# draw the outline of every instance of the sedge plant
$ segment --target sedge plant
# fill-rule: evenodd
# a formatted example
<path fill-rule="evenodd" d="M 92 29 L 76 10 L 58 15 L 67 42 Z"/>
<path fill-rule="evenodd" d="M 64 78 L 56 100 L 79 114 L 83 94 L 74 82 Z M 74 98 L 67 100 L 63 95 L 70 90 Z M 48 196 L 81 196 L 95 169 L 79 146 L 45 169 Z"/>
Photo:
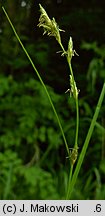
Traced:
<path fill-rule="evenodd" d="M 70 165 L 68 181 L 67 191 L 65 197 L 65 199 L 69 199 L 71 198 L 71 194 L 75 185 L 79 172 L 85 156 L 93 131 L 94 127 L 96 123 L 101 106 L 104 98 L 105 92 L 105 82 L 104 82 L 96 108 L 95 112 L 92 119 L 86 138 L 81 151 L 79 155 L 78 152 L 78 142 L 79 122 L 79 105 L 78 101 L 79 95 L 79 91 L 77 88 L 76 82 L 74 76 L 71 63 L 72 59 L 72 58 L 75 54 L 78 55 L 74 49 L 73 48 L 73 44 L 72 37 L 69 38 L 67 50 L 66 51 L 64 47 L 61 40 L 61 36 L 60 32 L 65 31 L 60 29 L 57 23 L 54 18 L 50 19 L 44 8 L 39 3 L 40 11 L 40 15 L 39 22 L 38 26 L 43 28 L 44 32 L 43 34 L 47 34 L 48 36 L 52 36 L 55 38 L 59 45 L 61 49 L 62 50 L 58 52 L 61 53 L 61 56 L 65 56 L 68 65 L 69 71 L 69 78 L 70 88 L 65 92 L 70 92 L 70 97 L 72 96 L 75 102 L 76 112 L 76 127 L 74 145 L 72 149 L 67 142 L 62 126 L 54 105 L 47 89 L 36 67 L 27 51 L 24 46 L 19 36 L 16 31 L 14 26 L 11 21 L 4 7 L 2 7 L 3 11 L 7 18 L 13 31 L 23 50 L 31 64 L 39 79 L 45 91 L 53 110 L 55 115 L 62 135 L 67 152 L 69 160 L 69 165 Z M 75 163 L 75 168 L 74 166 Z"/>

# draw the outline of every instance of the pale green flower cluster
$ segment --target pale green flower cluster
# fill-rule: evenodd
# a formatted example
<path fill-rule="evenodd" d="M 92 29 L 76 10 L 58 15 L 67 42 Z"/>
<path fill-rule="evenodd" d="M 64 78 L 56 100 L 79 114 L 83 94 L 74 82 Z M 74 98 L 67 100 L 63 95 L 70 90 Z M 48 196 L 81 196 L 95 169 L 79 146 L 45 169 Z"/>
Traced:
<path fill-rule="evenodd" d="M 76 86 L 76 81 L 75 83 L 74 79 L 72 75 L 70 75 L 70 83 L 71 89 L 70 89 L 72 96 L 73 94 L 74 99 L 77 99 L 78 98 L 78 94 L 79 92 Z"/>
<path fill-rule="evenodd" d="M 48 36 L 54 36 L 59 43 L 61 43 L 60 31 L 64 31 L 60 29 L 59 28 L 59 27 L 56 22 L 54 17 L 52 20 L 51 20 L 47 14 L 45 10 L 41 5 L 42 4 L 39 4 L 40 8 L 41 16 L 40 14 L 39 22 L 38 26 L 41 27 L 43 27 L 44 31 L 43 35 L 44 34 L 48 34 Z"/>

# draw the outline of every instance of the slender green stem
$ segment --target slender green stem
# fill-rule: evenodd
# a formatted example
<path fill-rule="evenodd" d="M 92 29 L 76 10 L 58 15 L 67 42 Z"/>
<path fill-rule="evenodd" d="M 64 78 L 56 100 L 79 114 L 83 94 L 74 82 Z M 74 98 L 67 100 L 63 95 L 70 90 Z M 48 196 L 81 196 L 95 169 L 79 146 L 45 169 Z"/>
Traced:
<path fill-rule="evenodd" d="M 55 108 L 51 98 L 45 85 L 38 71 L 35 66 L 35 65 L 32 60 L 30 56 L 24 46 L 17 33 L 14 26 L 13 25 L 4 7 L 2 7 L 3 10 L 7 18 L 14 33 L 22 48 L 29 60 L 31 64 L 39 79 L 46 93 L 48 98 L 53 110 L 55 115 L 58 122 L 58 124 L 60 128 L 64 141 L 68 155 L 69 155 L 69 150 L 68 146 L 63 130 L 61 123 Z"/>
<path fill-rule="evenodd" d="M 78 97 L 76 100 L 76 122 L 77 120 L 76 125 L 76 130 L 75 143 L 74 148 L 78 149 L 78 139 L 79 125 L 79 110 L 78 101 Z"/>
<path fill-rule="evenodd" d="M 75 141 L 74 148 L 78 149 L 78 139 L 79 125 L 79 109 L 78 100 L 78 96 L 75 100 L 76 106 L 76 130 Z M 69 60 L 67 56 L 66 55 L 68 66 L 69 64 L 70 73 L 73 79 L 74 84 L 75 82 L 73 72 L 71 64 L 70 59 Z M 63 52 L 66 53 L 66 52 L 61 42 L 59 43 L 61 47 Z"/>
<path fill-rule="evenodd" d="M 98 119 L 99 112 L 101 108 L 102 103 L 105 95 L 105 84 L 104 82 L 103 86 L 99 99 L 97 105 L 93 118 L 91 122 L 90 127 L 87 134 L 82 150 L 77 163 L 74 173 L 72 177 L 71 183 L 70 185 L 70 189 L 68 198 L 70 199 L 71 195 L 72 192 L 78 176 L 79 172 L 85 156 L 87 148 L 88 148 L 89 142 L 93 132 L 94 127 L 96 123 L 97 117 Z"/>
<path fill-rule="evenodd" d="M 79 125 L 79 110 L 78 99 L 78 95 L 76 99 L 75 97 L 76 109 L 76 127 L 75 140 L 74 149 L 76 149 L 78 153 L 78 139 Z M 70 169 L 69 178 L 67 190 L 66 199 L 70 198 L 69 197 L 69 195 L 71 188 L 70 188 L 72 177 L 73 171 L 74 163 L 71 162 L 70 165 Z M 75 82 L 72 68 L 71 64 L 70 59 L 68 59 L 67 55 L 66 58 L 69 66 L 71 77 L 72 75 L 73 82 L 74 84 L 73 85 L 75 86 Z M 67 53 L 66 52 L 62 44 L 63 43 L 59 43 L 63 51 L 63 53 Z"/>
<path fill-rule="evenodd" d="M 102 134 L 105 134 L 105 127 L 100 124 L 101 123 L 96 122 L 95 126 L 96 126 L 98 130 L 100 130 Z M 87 118 L 85 118 L 81 121 L 87 121 L 91 122 L 91 118 L 85 117 Z"/>
<path fill-rule="evenodd" d="M 76 98 L 75 97 L 76 111 L 76 126 L 75 139 L 75 143 L 73 148 L 76 150 L 76 155 L 74 156 L 74 160 L 77 159 L 78 151 L 78 139 L 79 125 L 79 111 L 78 98 L 78 94 Z M 74 163 L 74 162 L 72 163 L 71 161 L 70 165 L 70 169 L 69 178 L 67 191 L 66 198 L 67 199 L 69 198 L 69 194 L 71 189 L 70 187 L 72 178 Z M 75 82 L 72 68 L 70 58 L 69 60 L 68 56 L 66 56 L 67 62 L 69 66 L 70 73 L 72 77 L 73 82 L 73 86 L 75 86 Z M 67 54 L 66 53 L 66 52 L 61 42 L 59 43 L 62 49 L 63 53 Z"/>
<path fill-rule="evenodd" d="M 74 148 L 76 148 L 77 150 L 78 146 L 78 138 L 79 124 L 79 112 L 78 99 L 78 95 L 76 99 L 75 98 L 76 108 L 76 130 L 75 141 Z M 69 67 L 71 75 L 73 78 L 73 82 L 75 82 L 72 68 L 70 61 L 67 59 L 67 60 Z M 74 83 L 74 85 L 75 85 L 75 84 Z"/>
<path fill-rule="evenodd" d="M 76 126 L 75 139 L 75 143 L 73 148 L 77 150 L 78 153 L 78 139 L 79 125 L 79 112 L 78 99 L 78 95 L 76 99 L 75 98 L 76 108 Z M 73 172 L 74 163 L 71 162 L 70 171 L 69 177 L 68 186 L 67 192 L 66 199 L 69 199 L 69 194 L 71 190 L 71 184 Z M 67 60 L 69 67 L 71 75 L 73 79 L 73 82 L 75 82 L 72 68 L 70 61 L 67 59 Z M 75 86 L 75 83 L 74 84 Z"/>
<path fill-rule="evenodd" d="M 73 169 L 73 164 L 70 164 L 70 170 L 68 184 L 66 198 L 67 201 L 69 196 L 70 190 L 70 185 L 72 177 Z"/>
<path fill-rule="evenodd" d="M 66 52 L 61 42 L 60 40 L 60 42 L 58 41 L 59 44 L 64 54 L 65 52 L 66 54 Z"/>
<path fill-rule="evenodd" d="M 73 80 L 74 82 L 74 77 L 72 67 L 70 62 L 68 58 L 67 59 L 67 60 L 69 67 L 72 78 L 73 76 Z"/>

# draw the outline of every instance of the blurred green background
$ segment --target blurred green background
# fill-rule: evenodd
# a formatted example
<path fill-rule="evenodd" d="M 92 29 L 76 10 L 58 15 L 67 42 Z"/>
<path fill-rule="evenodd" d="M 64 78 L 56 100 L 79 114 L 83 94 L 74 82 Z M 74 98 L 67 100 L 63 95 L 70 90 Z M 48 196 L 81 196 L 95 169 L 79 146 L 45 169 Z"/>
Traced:
<path fill-rule="evenodd" d="M 80 117 L 79 140 L 79 151 L 81 151 L 100 93 L 105 77 L 105 22 L 104 1 L 93 0 L 89 1 L 75 0 L 76 1 L 66 0 L 14 0 L 5 1 L 1 0 L 0 3 L 0 199 L 65 199 L 68 178 L 69 166 L 69 159 L 65 158 L 67 156 L 64 143 L 55 117 L 44 90 L 14 35 L 1 7 L 3 5 L 7 11 L 11 19 L 27 50 L 31 56 L 39 72 L 49 91 L 61 121 L 70 148 L 73 147 L 75 132 L 75 105 L 73 99 L 69 98 L 69 94 L 64 93 L 69 87 L 69 70 L 65 59 L 55 52 L 61 50 L 54 38 L 43 36 L 43 30 L 37 27 L 39 16 L 39 2 L 45 8 L 51 18 L 54 16 L 61 29 L 66 30 L 62 35 L 62 41 L 66 49 L 69 37 L 72 36 L 74 44 L 74 48 L 80 56 L 75 56 L 72 61 L 73 70 L 78 89 L 80 89 L 79 97 Z M 72 195 L 72 199 L 105 199 L 105 99 L 99 116 L 98 121 L 91 139 L 88 150 Z"/>

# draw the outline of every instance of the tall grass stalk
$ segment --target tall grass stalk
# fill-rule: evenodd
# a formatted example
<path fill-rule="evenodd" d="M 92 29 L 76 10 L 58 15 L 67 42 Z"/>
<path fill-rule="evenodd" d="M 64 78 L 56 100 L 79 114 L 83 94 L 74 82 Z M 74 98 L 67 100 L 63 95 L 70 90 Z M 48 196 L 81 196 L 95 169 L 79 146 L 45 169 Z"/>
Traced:
<path fill-rule="evenodd" d="M 41 14 L 39 19 L 39 23 L 38 25 L 39 27 L 43 27 L 44 31 L 43 35 L 47 33 L 48 36 L 54 36 L 57 41 L 59 44 L 62 50 L 61 52 L 61 56 L 65 56 L 66 57 L 69 68 L 70 74 L 70 93 L 73 97 L 75 101 L 76 111 L 76 130 L 75 137 L 74 146 L 71 152 L 72 153 L 70 153 L 68 144 L 66 140 L 62 126 L 59 118 L 51 98 L 45 85 L 40 75 L 27 51 L 24 46 L 13 25 L 6 11 L 3 6 L 2 8 L 9 22 L 14 33 L 22 48 L 29 60 L 41 83 L 42 84 L 54 112 L 60 128 L 64 141 L 70 162 L 70 167 L 68 185 L 67 190 L 66 199 L 70 199 L 71 198 L 71 194 L 73 190 L 75 184 L 84 158 L 86 153 L 87 148 L 89 144 L 90 139 L 92 135 L 95 124 L 104 98 L 105 92 L 105 83 L 104 83 L 99 99 L 94 115 L 92 120 L 84 143 L 78 160 L 77 159 L 78 155 L 78 142 L 79 122 L 79 113 L 78 98 L 78 94 L 79 92 L 77 88 L 72 69 L 71 62 L 72 57 L 76 54 L 75 50 L 73 50 L 73 44 L 71 36 L 68 43 L 68 48 L 66 52 L 64 48 L 61 41 L 60 31 L 64 31 L 60 29 L 59 28 L 54 18 L 51 20 L 44 9 L 41 5 L 39 5 Z M 75 169 L 74 171 L 74 165 L 76 161 L 78 161 L 77 162 Z"/>

